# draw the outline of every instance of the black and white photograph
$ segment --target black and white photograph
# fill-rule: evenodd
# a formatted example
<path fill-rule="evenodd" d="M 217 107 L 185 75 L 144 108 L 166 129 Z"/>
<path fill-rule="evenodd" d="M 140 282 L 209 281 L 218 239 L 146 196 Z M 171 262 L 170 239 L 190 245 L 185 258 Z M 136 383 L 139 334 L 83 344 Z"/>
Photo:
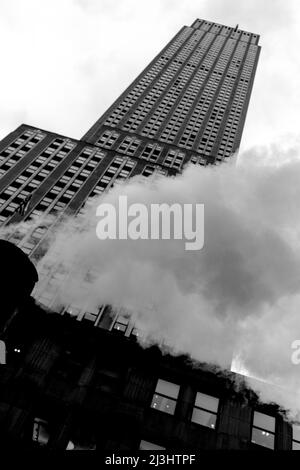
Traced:
<path fill-rule="evenodd" d="M 0 450 L 16 454 L 25 453 L 45 459 L 51 455 L 92 457 L 106 467 L 147 468 L 173 465 L 202 466 L 205 452 L 229 451 L 228 461 L 247 451 L 268 457 L 280 452 L 300 449 L 300 2 L 291 0 L 0 0 L 0 227 Z"/>

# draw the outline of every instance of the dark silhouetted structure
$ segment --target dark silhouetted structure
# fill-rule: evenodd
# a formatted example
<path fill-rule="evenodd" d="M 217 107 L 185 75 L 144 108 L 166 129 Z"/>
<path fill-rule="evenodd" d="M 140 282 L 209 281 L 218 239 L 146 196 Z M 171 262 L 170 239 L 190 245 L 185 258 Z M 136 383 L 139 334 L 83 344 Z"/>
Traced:
<path fill-rule="evenodd" d="M 22 250 L 12 243 L 5 240 L 0 240 L 0 257 L 1 261 L 0 278 L 1 291 L 0 322 L 0 333 L 16 310 L 21 307 L 28 299 L 38 279 L 38 275 L 35 267 L 26 254 Z"/>

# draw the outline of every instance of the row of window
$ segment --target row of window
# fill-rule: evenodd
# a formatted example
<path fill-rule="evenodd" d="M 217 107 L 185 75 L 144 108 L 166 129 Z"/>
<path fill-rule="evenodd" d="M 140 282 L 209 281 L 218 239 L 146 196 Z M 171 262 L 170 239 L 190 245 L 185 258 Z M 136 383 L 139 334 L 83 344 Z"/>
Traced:
<path fill-rule="evenodd" d="M 201 392 L 197 392 L 192 413 L 191 422 L 216 430 L 219 410 L 219 398 L 205 394 Z M 275 417 L 262 413 L 258 411 L 254 411 L 251 429 L 251 442 L 257 445 L 271 449 L 275 449 L 275 435 L 276 431 L 275 427 L 276 421 Z M 157 383 L 151 404 L 152 408 L 158 411 L 174 415 L 180 390 L 180 386 L 162 379 L 159 379 Z M 294 450 L 300 450 L 300 425 L 293 424 L 293 437 L 292 446 Z"/>
<path fill-rule="evenodd" d="M 181 168 L 185 158 L 185 154 L 179 150 L 172 149 L 168 151 L 168 152 L 163 162 L 163 165 L 174 168 L 178 170 Z M 153 143 L 148 143 L 138 155 L 141 158 L 153 162 L 157 162 L 162 152 L 163 147 L 157 144 Z M 127 136 L 123 140 L 119 146 L 116 151 L 131 155 L 135 155 L 141 144 L 141 140 L 134 137 Z M 114 131 L 106 130 L 99 139 L 98 144 L 103 142 L 107 149 L 107 143 L 110 139 L 110 144 L 111 146 L 115 143 L 119 136 L 119 134 Z"/>

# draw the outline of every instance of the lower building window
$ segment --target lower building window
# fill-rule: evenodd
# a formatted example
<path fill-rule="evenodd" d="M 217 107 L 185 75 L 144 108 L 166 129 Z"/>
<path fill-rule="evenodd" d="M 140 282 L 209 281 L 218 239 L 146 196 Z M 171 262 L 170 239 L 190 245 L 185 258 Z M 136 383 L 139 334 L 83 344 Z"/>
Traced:
<path fill-rule="evenodd" d="M 274 449 L 275 441 L 275 418 L 271 416 L 255 411 L 254 414 L 253 421 L 251 442 L 258 445 L 271 449 Z"/>
<path fill-rule="evenodd" d="M 0 340 L 0 364 L 6 364 L 6 345 L 4 341 Z"/>
<path fill-rule="evenodd" d="M 217 420 L 217 416 L 219 404 L 219 399 L 199 392 L 197 392 L 195 403 L 191 420 L 193 422 L 210 428 L 215 429 Z"/>
<path fill-rule="evenodd" d="M 148 441 L 142 440 L 141 439 L 139 450 L 165 450 L 166 448 L 153 443 Z"/>
<path fill-rule="evenodd" d="M 151 407 L 157 410 L 170 414 L 174 414 L 175 412 L 176 405 L 179 392 L 180 386 L 176 384 L 160 379 L 159 379 L 156 387 L 154 395 L 152 400 Z"/>
<path fill-rule="evenodd" d="M 293 424 L 292 429 L 293 434 L 292 441 L 292 450 L 300 450 L 300 424 Z"/>

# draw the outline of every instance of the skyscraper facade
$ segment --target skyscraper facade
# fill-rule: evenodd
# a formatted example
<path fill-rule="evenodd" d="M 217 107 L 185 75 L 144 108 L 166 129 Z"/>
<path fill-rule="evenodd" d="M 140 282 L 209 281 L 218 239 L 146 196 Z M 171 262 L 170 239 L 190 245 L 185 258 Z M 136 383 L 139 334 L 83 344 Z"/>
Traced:
<path fill-rule="evenodd" d="M 197 19 L 190 27 L 184 26 L 80 140 L 70 138 L 23 124 L 0 142 L 0 223 L 4 225 L 31 219 L 35 220 L 28 232 L 16 231 L 10 237 L 10 241 L 14 242 L 36 262 L 43 254 L 43 243 L 53 226 L 44 220 L 48 214 L 57 215 L 52 224 L 57 224 L 63 215 L 80 211 L 87 199 L 108 190 L 116 179 L 126 179 L 137 174 L 148 176 L 156 172 L 165 175 L 173 175 L 181 171 L 188 162 L 204 165 L 219 163 L 229 158 L 239 147 L 260 51 L 259 36 L 239 29 Z M 49 307 L 54 306 L 55 288 L 61 281 L 59 274 L 45 270 L 40 272 L 40 281 L 36 293 L 39 300 Z M 84 317 L 84 312 L 78 312 L 75 306 L 65 306 L 65 311 Z M 91 320 L 99 322 L 99 311 L 89 312 Z"/>

